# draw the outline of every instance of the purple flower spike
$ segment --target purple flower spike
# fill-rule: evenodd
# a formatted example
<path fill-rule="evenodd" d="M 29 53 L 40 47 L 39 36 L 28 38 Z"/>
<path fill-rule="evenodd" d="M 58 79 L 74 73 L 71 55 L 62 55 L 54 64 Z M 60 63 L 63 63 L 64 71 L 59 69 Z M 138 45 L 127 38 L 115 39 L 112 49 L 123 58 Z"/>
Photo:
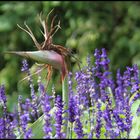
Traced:
<path fill-rule="evenodd" d="M 68 108 L 69 114 L 69 120 L 72 124 L 75 120 L 76 111 L 75 113 L 76 103 L 74 99 L 74 94 L 72 88 L 72 73 L 69 73 L 68 79 L 69 91 L 69 110 Z"/>
<path fill-rule="evenodd" d="M 41 101 L 42 103 L 42 110 L 44 114 L 45 123 L 43 129 L 45 133 L 44 139 L 45 138 L 46 139 L 50 139 L 52 137 L 52 133 L 51 120 L 51 115 L 49 113 L 51 109 L 50 103 L 49 99 L 50 99 L 48 95 L 46 95 L 48 94 L 44 95 L 44 99 L 43 97 Z"/>
<path fill-rule="evenodd" d="M 1 103 L 6 104 L 7 101 L 5 93 L 5 88 L 3 84 L 1 87 L 0 85 L 0 102 L 3 102 Z"/>
<path fill-rule="evenodd" d="M 3 118 L 0 118 L 0 139 L 5 138 L 5 127 Z"/>
<path fill-rule="evenodd" d="M 22 62 L 22 66 L 23 65 L 21 69 L 22 72 L 27 71 L 28 71 L 29 67 L 28 69 L 28 64 L 26 59 L 25 58 Z"/>
<path fill-rule="evenodd" d="M 101 71 L 101 67 L 100 63 L 101 59 L 100 51 L 97 49 L 95 49 L 95 54 L 94 52 L 95 60 L 95 73 L 96 71 L 95 75 L 98 77 L 100 77 L 102 75 Z"/>
<path fill-rule="evenodd" d="M 75 125 L 74 130 L 77 135 L 77 137 L 78 139 L 83 138 L 84 134 L 83 133 L 83 127 L 81 122 L 80 119 L 79 115 L 77 115 L 75 121 Z"/>
<path fill-rule="evenodd" d="M 30 111 L 26 110 L 26 107 L 25 110 L 21 107 L 23 107 L 22 100 L 22 96 L 19 96 L 18 101 L 18 108 L 19 120 L 19 124 L 22 129 L 22 131 L 24 134 L 24 139 L 27 139 L 32 137 L 31 130 L 28 129 L 27 131 L 27 126 L 30 120 L 29 112 Z"/>
<path fill-rule="evenodd" d="M 82 112 L 80 108 L 79 100 L 79 96 L 75 96 L 76 103 L 75 106 L 76 104 L 75 111 L 76 115 L 75 113 L 76 117 L 75 115 L 75 121 L 74 130 L 76 134 L 78 139 L 85 137 L 84 136 L 83 130 L 83 126 L 80 119 L 81 115 L 81 111 Z"/>
<path fill-rule="evenodd" d="M 97 110 L 96 123 L 96 138 L 100 139 L 98 138 L 100 138 L 102 123 L 101 124 L 102 113 L 100 107 L 101 109 L 101 105 L 98 101 L 97 105 L 97 109 L 99 110 Z"/>
<path fill-rule="evenodd" d="M 30 127 L 26 132 L 24 136 L 25 139 L 29 139 L 32 138 L 33 134 L 32 133 L 32 129 Z"/>
<path fill-rule="evenodd" d="M 2 128 L 1 126 L 2 131 L 3 135 L 2 133 L 2 138 L 8 138 L 7 133 L 7 114 L 8 116 L 7 112 L 7 108 L 6 104 L 7 100 L 5 94 L 5 88 L 3 84 L 1 87 L 0 85 L 0 103 L 2 104 L 3 110 L 3 119 L 1 119 Z"/>
<path fill-rule="evenodd" d="M 31 113 L 34 119 L 36 120 L 39 116 L 37 106 L 37 96 L 35 94 L 34 86 L 32 77 L 31 76 L 30 70 L 29 69 L 28 64 L 26 59 L 25 58 L 22 62 L 23 65 L 21 71 L 25 71 L 27 74 L 29 78 L 28 81 L 29 81 L 29 85 L 31 90 L 31 94 L 32 102 L 31 100 L 32 106 L 31 104 L 32 109 L 33 109 Z"/>
<path fill-rule="evenodd" d="M 75 97 L 70 97 L 69 102 L 69 121 L 72 123 L 75 121 L 76 111 L 75 112 L 76 104 L 74 98 Z"/>
<path fill-rule="evenodd" d="M 125 129 L 127 133 L 127 139 L 129 136 L 130 130 L 132 126 L 132 120 L 131 109 L 130 111 L 131 106 L 129 104 L 129 99 L 127 96 L 124 103 L 125 119 L 125 123 L 126 121 L 125 125 Z"/>
<path fill-rule="evenodd" d="M 105 69 L 103 70 L 108 70 L 109 69 L 109 65 L 110 61 L 107 56 L 105 48 L 103 48 L 102 51 L 101 59 L 102 59 L 100 63 L 103 67 Z"/>
<path fill-rule="evenodd" d="M 55 107 L 56 105 L 56 110 L 55 114 L 56 122 L 55 124 L 56 128 L 56 133 L 55 138 L 60 138 L 58 139 L 64 138 L 64 133 L 61 132 L 62 127 L 63 123 L 63 116 L 62 118 L 63 112 L 63 105 L 64 107 L 62 100 L 62 98 L 58 95 L 56 98 Z"/>

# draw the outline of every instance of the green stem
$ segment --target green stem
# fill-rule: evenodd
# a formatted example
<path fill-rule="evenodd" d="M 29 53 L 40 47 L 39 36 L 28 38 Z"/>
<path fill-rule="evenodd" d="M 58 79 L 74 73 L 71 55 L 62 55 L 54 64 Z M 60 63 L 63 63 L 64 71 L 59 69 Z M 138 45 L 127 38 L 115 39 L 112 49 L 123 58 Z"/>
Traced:
<path fill-rule="evenodd" d="M 91 120 L 91 113 L 89 108 L 88 110 L 88 118 L 89 116 L 88 120 L 89 119 L 90 130 L 91 132 L 91 125 L 92 127 Z"/>
<path fill-rule="evenodd" d="M 65 77 L 64 81 L 62 83 L 62 99 L 64 103 L 64 109 L 65 113 L 63 115 L 64 118 L 69 118 L 68 117 L 68 111 L 67 113 L 68 107 L 68 102 L 69 96 L 68 97 L 68 92 L 67 88 L 68 90 L 67 86 L 68 88 L 67 84 L 68 86 L 67 81 L 67 77 Z M 64 124 L 62 129 L 63 131 L 66 135 L 67 138 L 68 134 L 67 136 L 68 132 L 67 134 L 68 130 L 67 132 L 68 129 L 68 121 L 65 119 L 64 120 Z"/>
<path fill-rule="evenodd" d="M 72 139 L 72 133 L 73 127 L 73 123 L 71 123 L 70 135 L 70 139 Z"/>
<path fill-rule="evenodd" d="M 68 100 L 69 96 L 68 98 L 67 84 L 67 77 L 65 77 L 64 81 L 62 83 L 62 99 L 65 104 L 65 107 L 67 110 L 68 106 Z"/>

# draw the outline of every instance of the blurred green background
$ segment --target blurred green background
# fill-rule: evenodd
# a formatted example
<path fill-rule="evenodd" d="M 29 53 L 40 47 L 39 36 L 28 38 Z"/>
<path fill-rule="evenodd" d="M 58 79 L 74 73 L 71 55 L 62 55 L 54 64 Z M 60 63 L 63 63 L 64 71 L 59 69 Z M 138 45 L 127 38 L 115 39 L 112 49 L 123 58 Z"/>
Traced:
<path fill-rule="evenodd" d="M 130 66 L 135 63 L 140 67 L 140 2 L 73 2 L 69 2 L 50 1 L 46 2 L 44 1 L 40 2 L 0 2 L 0 84 L 4 84 L 6 88 L 6 92 L 9 100 L 8 105 L 11 111 L 14 105 L 17 101 L 17 96 L 20 94 L 26 98 L 29 94 L 29 87 L 26 81 L 20 83 L 18 82 L 26 76 L 26 74 L 21 72 L 21 61 L 24 59 L 20 57 L 12 55 L 4 54 L 5 51 L 19 51 L 36 50 L 33 43 L 31 39 L 27 34 L 17 27 L 17 23 L 22 26 L 25 20 L 40 43 L 43 41 L 43 37 L 40 31 L 40 26 L 39 19 L 37 15 L 41 12 L 45 15 L 47 15 L 53 7 L 54 9 L 52 16 L 56 14 L 58 15 L 57 20 L 61 19 L 61 25 L 62 29 L 58 31 L 55 35 L 53 39 L 54 44 L 59 44 L 63 46 L 71 48 L 73 54 L 77 56 L 82 62 L 83 67 L 86 63 L 86 58 L 88 54 L 93 55 L 95 48 L 106 48 L 109 57 L 111 61 L 110 68 L 113 73 L 114 78 L 117 69 L 121 67 L 121 71 L 124 71 L 125 67 L 129 65 Z M 59 79 L 60 78 L 58 72 L 55 72 L 52 79 L 50 84 L 49 91 L 51 92 L 52 85 L 56 86 L 56 91 L 61 93 L 61 85 Z M 72 58 L 72 71 L 78 70 L 76 62 Z M 28 60 L 30 67 L 34 64 L 34 61 Z M 35 88 L 37 91 L 37 84 L 35 84 Z M 38 80 L 36 75 L 34 80 Z M 35 67 L 32 67 L 34 72 Z M 44 75 L 47 73 L 45 70 Z M 45 82 L 43 78 L 44 84 Z"/>

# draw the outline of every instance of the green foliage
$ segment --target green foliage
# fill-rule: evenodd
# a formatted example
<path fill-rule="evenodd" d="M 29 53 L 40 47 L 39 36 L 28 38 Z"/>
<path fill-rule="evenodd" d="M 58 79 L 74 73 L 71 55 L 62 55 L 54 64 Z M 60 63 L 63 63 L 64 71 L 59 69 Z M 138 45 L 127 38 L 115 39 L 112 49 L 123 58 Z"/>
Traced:
<path fill-rule="evenodd" d="M 132 104 L 131 110 L 133 117 L 134 115 L 132 122 L 132 127 L 131 131 L 129 135 L 129 138 L 134 139 L 138 138 L 140 135 L 140 130 L 139 132 L 140 128 L 140 120 L 139 122 L 140 118 L 140 115 L 137 115 L 137 111 L 140 106 L 140 100 L 139 99 L 137 100 Z"/>

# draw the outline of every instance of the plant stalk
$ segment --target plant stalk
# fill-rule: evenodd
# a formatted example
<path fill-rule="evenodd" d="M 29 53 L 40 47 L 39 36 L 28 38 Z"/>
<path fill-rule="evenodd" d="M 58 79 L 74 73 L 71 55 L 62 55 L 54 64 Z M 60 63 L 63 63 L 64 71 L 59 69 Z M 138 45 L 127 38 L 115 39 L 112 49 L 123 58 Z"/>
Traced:
<path fill-rule="evenodd" d="M 68 117 L 68 111 L 67 113 L 68 107 L 68 100 L 69 98 L 67 88 L 68 90 L 68 88 L 67 84 L 68 86 L 67 80 L 68 80 L 66 75 L 62 83 L 62 98 L 64 105 L 64 112 L 63 117 L 64 119 L 63 124 L 64 124 L 62 129 L 63 131 L 66 135 L 67 138 L 68 136 L 68 119 L 67 121 Z"/>

